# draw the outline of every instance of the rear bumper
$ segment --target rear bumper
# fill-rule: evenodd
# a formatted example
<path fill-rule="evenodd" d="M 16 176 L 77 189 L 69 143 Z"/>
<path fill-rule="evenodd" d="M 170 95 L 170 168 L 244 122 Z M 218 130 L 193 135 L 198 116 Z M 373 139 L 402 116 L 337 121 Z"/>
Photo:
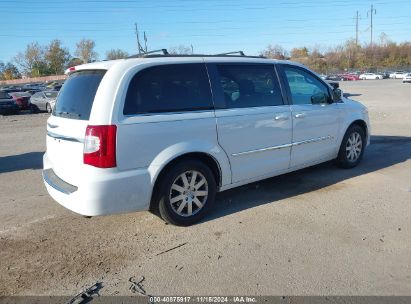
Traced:
<path fill-rule="evenodd" d="M 82 215 L 91 216 L 96 216 L 147 210 L 149 209 L 152 188 L 150 176 L 147 169 L 139 169 L 121 172 L 111 169 L 110 170 L 93 168 L 87 172 L 78 172 L 82 177 L 77 185 L 72 185 L 66 182 L 57 176 L 52 169 L 46 153 L 43 158 L 44 165 L 43 176 L 43 180 L 48 192 L 53 199 L 66 208 Z"/>

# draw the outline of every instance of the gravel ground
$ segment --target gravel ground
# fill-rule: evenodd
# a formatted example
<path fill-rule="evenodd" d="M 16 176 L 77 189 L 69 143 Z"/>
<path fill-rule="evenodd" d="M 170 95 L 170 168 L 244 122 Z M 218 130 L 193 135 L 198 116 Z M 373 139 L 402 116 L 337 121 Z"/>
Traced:
<path fill-rule="evenodd" d="M 328 163 L 227 191 L 218 195 L 216 208 L 202 223 L 188 228 L 173 227 L 148 212 L 85 219 L 58 205 L 47 194 L 41 178 L 42 156 L 45 150 L 45 124 L 48 114 L 8 116 L 0 119 L 0 295 L 73 295 L 97 282 L 102 282 L 101 295 L 132 295 L 129 289 L 133 281 L 145 280 L 138 285 L 149 295 L 411 295 L 411 85 L 397 80 L 342 82 L 341 89 L 368 106 L 372 125 L 372 142 L 360 166 L 351 170 L 341 170 Z"/>

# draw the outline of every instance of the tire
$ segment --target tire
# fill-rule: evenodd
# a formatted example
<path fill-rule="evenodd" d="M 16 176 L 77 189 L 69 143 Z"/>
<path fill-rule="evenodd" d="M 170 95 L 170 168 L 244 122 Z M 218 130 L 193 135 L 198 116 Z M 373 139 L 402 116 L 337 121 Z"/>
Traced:
<path fill-rule="evenodd" d="M 363 156 L 366 143 L 366 137 L 364 129 L 355 123 L 354 125 L 350 126 L 346 132 L 342 141 L 336 161 L 337 166 L 341 168 L 347 169 L 355 167 L 359 164 Z"/>
<path fill-rule="evenodd" d="M 189 226 L 201 220 L 208 212 L 214 203 L 217 189 L 214 176 L 210 168 L 202 162 L 193 159 L 189 159 L 177 163 L 168 170 L 159 182 L 159 195 L 158 208 L 161 217 L 168 223 L 179 226 Z M 191 181 L 194 176 L 196 184 Z M 190 204 L 192 214 L 190 216 Z M 196 190 L 196 185 L 200 185 Z M 183 175 L 186 176 L 185 181 Z"/>
<path fill-rule="evenodd" d="M 49 103 L 46 104 L 46 109 L 47 113 L 52 113 L 52 109 Z"/>

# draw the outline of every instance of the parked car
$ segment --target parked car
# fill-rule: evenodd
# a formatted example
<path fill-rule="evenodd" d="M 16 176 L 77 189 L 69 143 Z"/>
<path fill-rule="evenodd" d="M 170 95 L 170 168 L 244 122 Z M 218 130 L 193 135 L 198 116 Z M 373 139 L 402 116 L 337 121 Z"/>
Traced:
<path fill-rule="evenodd" d="M 326 80 L 337 81 L 341 81 L 344 79 L 339 75 L 328 75 L 326 78 Z"/>
<path fill-rule="evenodd" d="M 411 73 L 407 73 L 409 74 L 406 74 L 403 78 L 402 82 L 405 83 L 410 83 L 411 81 Z"/>
<path fill-rule="evenodd" d="M 401 79 L 408 73 L 405 71 L 397 71 L 391 74 L 390 75 L 389 77 L 395 79 Z"/>
<path fill-rule="evenodd" d="M 38 92 L 31 96 L 30 101 L 30 107 L 32 111 L 33 112 L 46 111 L 50 114 L 54 109 L 57 96 L 58 92 L 56 91 L 44 91 L 42 92 Z"/>
<path fill-rule="evenodd" d="M 30 109 L 30 101 L 31 94 L 27 92 L 11 92 L 13 93 L 9 93 L 9 94 L 13 99 L 20 109 L 21 110 L 26 110 Z"/>
<path fill-rule="evenodd" d="M 373 73 L 364 73 L 359 76 L 359 78 L 363 80 L 374 80 L 383 79 L 383 76 L 381 74 Z"/>
<path fill-rule="evenodd" d="M 359 103 L 342 97 L 341 90 L 332 88 L 317 75 L 299 63 L 243 56 L 227 56 L 160 56 L 97 62 L 75 67 L 59 94 L 55 108 L 47 123 L 47 150 L 44 156 L 43 179 L 49 194 L 61 205 L 83 215 L 89 216 L 157 209 L 164 220 L 175 225 L 190 225 L 200 220 L 211 208 L 218 192 L 334 159 L 340 167 L 351 168 L 358 165 L 369 142 L 369 122 L 367 109 Z"/>
<path fill-rule="evenodd" d="M 345 74 L 341 75 L 343 81 L 355 81 L 360 80 L 360 77 L 358 75 L 354 74 Z"/>
<path fill-rule="evenodd" d="M 0 92 L 0 114 L 4 115 L 5 114 L 18 114 L 20 109 L 9 93 L 1 91 Z"/>

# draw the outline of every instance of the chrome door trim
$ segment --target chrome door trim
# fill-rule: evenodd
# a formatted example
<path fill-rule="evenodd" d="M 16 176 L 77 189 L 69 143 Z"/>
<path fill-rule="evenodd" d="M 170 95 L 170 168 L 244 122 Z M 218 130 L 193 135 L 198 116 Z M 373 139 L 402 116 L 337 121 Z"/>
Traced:
<path fill-rule="evenodd" d="M 233 153 L 232 156 L 237 156 L 246 155 L 259 152 L 263 152 L 272 150 L 276 150 L 281 149 L 288 148 L 292 146 L 291 142 L 290 144 L 286 144 L 270 147 L 253 150 L 242 152 L 237 153 Z"/>
<path fill-rule="evenodd" d="M 327 140 L 330 140 L 334 138 L 331 136 L 324 136 L 322 137 L 316 138 L 305 140 L 303 141 L 295 142 L 291 145 L 295 146 L 311 143 Z"/>
<path fill-rule="evenodd" d="M 245 155 L 261 152 L 269 151 L 273 150 L 277 150 L 305 144 L 323 141 L 326 140 L 331 140 L 334 138 L 331 136 L 322 136 L 324 137 L 315 138 L 302 141 L 295 142 L 288 144 L 286 144 L 275 146 L 264 148 L 253 150 L 230 154 L 235 157 Z"/>

